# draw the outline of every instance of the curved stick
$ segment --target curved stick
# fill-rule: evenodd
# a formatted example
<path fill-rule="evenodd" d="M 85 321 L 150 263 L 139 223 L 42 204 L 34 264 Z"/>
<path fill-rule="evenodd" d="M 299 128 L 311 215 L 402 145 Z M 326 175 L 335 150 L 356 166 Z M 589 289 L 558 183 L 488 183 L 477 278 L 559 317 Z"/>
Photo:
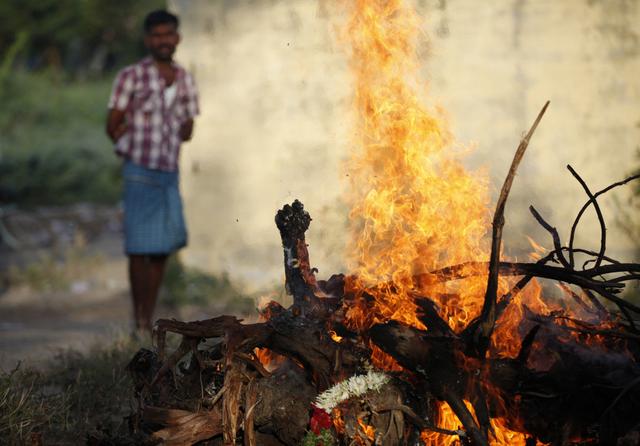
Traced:
<path fill-rule="evenodd" d="M 549 105 L 548 100 L 541 110 L 529 131 L 521 141 L 517 149 L 501 190 L 496 207 L 492 224 L 492 239 L 489 272 L 486 291 L 475 343 L 479 355 L 484 356 L 491 335 L 495 325 L 500 256 L 500 252 L 504 222 L 504 212 L 508 196 L 518 167 L 522 159 L 531 138 Z"/>
<path fill-rule="evenodd" d="M 604 256 L 604 248 L 606 240 L 606 229 L 600 208 L 596 200 L 597 197 L 619 186 L 623 186 L 629 182 L 640 178 L 640 174 L 633 175 L 621 181 L 611 184 L 603 189 L 592 195 L 584 181 L 569 164 L 567 168 L 575 178 L 578 181 L 589 197 L 589 200 L 582 206 L 571 227 L 571 234 L 569 237 L 569 260 L 572 266 L 574 263 L 573 252 L 573 244 L 580 219 L 584 213 L 592 203 L 595 210 L 598 215 L 598 219 L 602 230 L 602 235 L 600 243 L 600 253 L 597 258 L 600 259 Z M 602 260 L 596 262 L 596 266 L 599 266 Z"/>
<path fill-rule="evenodd" d="M 581 185 L 588 196 L 590 201 L 593 205 L 597 215 L 601 230 L 601 237 L 600 250 L 596 262 L 594 266 L 595 268 L 599 267 L 602 261 L 606 248 L 606 227 L 604 219 L 598 203 L 595 197 L 592 193 L 588 187 L 586 183 L 579 175 L 570 165 L 567 165 L 567 168 Z"/>
<path fill-rule="evenodd" d="M 579 252 L 585 254 L 590 255 L 597 258 L 598 253 L 590 250 L 579 248 L 572 248 L 571 251 L 575 253 L 575 252 Z M 602 256 L 603 260 L 615 264 L 622 263 L 608 256 Z M 595 262 L 595 258 L 584 262 L 583 266 L 583 270 L 585 270 L 588 263 Z M 571 249 L 567 247 L 561 248 L 565 251 L 569 251 Z"/>
<path fill-rule="evenodd" d="M 498 267 L 500 274 L 511 276 L 528 275 L 571 283 L 585 288 L 594 289 L 602 287 L 611 288 L 624 288 L 623 284 L 617 282 L 596 280 L 592 277 L 609 272 L 622 272 L 626 273 L 640 268 L 639 264 L 632 264 L 631 269 L 625 269 L 618 265 L 606 265 L 594 270 L 588 270 L 583 272 L 535 263 L 499 262 Z M 462 279 L 473 276 L 481 275 L 488 262 L 467 262 L 451 266 L 425 274 L 425 276 L 435 275 L 443 282 Z M 416 275 L 416 282 L 420 283 L 422 275 Z M 617 269 L 609 268 L 605 271 L 600 271 L 609 266 L 617 266 Z M 430 281 L 425 278 L 425 282 Z"/>
<path fill-rule="evenodd" d="M 573 267 L 565 258 L 562 252 L 562 247 L 560 241 L 559 235 L 557 229 L 546 222 L 533 206 L 529 206 L 530 211 L 541 226 L 551 234 L 553 240 L 555 251 L 557 254 L 558 259 L 563 266 L 568 269 L 573 269 Z"/>
<path fill-rule="evenodd" d="M 594 268 L 587 270 L 583 271 L 582 273 L 589 277 L 592 277 L 605 274 L 616 273 L 623 273 L 640 272 L 640 264 L 634 263 L 615 263 L 617 264 L 606 265 L 602 265 L 598 268 Z"/>
<path fill-rule="evenodd" d="M 611 281 L 616 282 L 621 282 L 635 280 L 640 280 L 640 274 L 629 274 L 617 278 L 611 279 Z"/>
<path fill-rule="evenodd" d="M 574 258 L 573 253 L 579 251 L 573 249 L 574 240 L 577 226 L 583 214 L 593 201 L 590 198 L 583 206 L 578 213 L 575 219 L 571 230 L 569 242 L 569 250 L 570 262 L 573 266 L 574 262 Z M 594 194 L 594 199 L 601 195 L 616 187 L 627 184 L 629 182 L 636 179 L 640 179 L 640 174 L 636 174 L 627 178 L 623 180 L 612 184 Z"/>
<path fill-rule="evenodd" d="M 501 275 L 528 275 L 560 281 L 573 284 L 583 288 L 592 290 L 616 304 L 624 314 L 631 310 L 640 315 L 640 307 L 624 300 L 613 293 L 608 289 L 624 289 L 624 283 L 611 281 L 600 281 L 592 279 L 589 274 L 596 275 L 602 274 L 605 269 L 604 273 L 611 272 L 614 266 L 621 272 L 635 271 L 640 270 L 640 264 L 628 264 L 629 269 L 622 269 L 627 264 L 606 265 L 592 271 L 579 272 L 563 268 L 537 264 L 500 262 L 499 267 Z M 462 279 L 474 275 L 480 274 L 477 269 L 487 262 L 468 262 L 439 270 L 435 273 L 444 281 Z M 472 271 L 467 270 L 470 266 L 476 267 Z"/>

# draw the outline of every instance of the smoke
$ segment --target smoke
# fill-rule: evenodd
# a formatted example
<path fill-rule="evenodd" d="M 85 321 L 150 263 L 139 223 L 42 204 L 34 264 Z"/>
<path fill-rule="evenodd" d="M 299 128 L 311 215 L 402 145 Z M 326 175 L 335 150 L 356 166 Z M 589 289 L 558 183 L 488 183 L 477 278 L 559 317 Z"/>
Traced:
<path fill-rule="evenodd" d="M 183 40 L 178 50 L 178 60 L 195 74 L 202 95 L 202 115 L 197 119 L 194 140 L 182 149 L 182 184 L 191 242 L 183 257 L 188 264 L 215 272 L 226 272 L 252 290 L 282 281 L 282 253 L 273 218 L 277 209 L 298 197 L 314 218 L 308 236 L 312 264 L 320 269 L 321 278 L 343 270 L 343 251 L 347 212 L 341 200 L 344 184 L 342 166 L 350 144 L 352 87 L 346 51 L 335 35 L 339 5 L 330 0 L 245 0 L 221 1 L 171 0 L 170 5 L 181 17 Z M 564 168 L 569 162 L 595 191 L 626 176 L 633 167 L 635 150 L 640 136 L 640 40 L 634 24 L 640 20 L 640 5 L 636 2 L 535 1 L 518 0 L 482 4 L 469 0 L 454 2 L 429 0 L 416 2 L 425 29 L 420 54 L 431 100 L 447 111 L 459 144 L 475 148 L 468 160 L 469 167 L 487 166 L 496 189 L 500 185 L 520 139 L 547 98 L 552 104 L 535 135 L 516 178 L 506 212 L 505 241 L 507 252 L 521 257 L 530 250 L 525 234 L 549 248 L 550 241 L 527 211 L 533 204 L 566 241 L 571 221 L 586 199 L 581 187 Z M 611 255 L 627 259 L 632 249 L 623 233 L 613 226 L 616 209 L 605 197 L 602 210 L 609 219 L 608 245 Z M 576 245 L 597 250 L 600 237 L 595 217 L 586 214 Z M 616 191 L 624 199 L 626 191 Z"/>

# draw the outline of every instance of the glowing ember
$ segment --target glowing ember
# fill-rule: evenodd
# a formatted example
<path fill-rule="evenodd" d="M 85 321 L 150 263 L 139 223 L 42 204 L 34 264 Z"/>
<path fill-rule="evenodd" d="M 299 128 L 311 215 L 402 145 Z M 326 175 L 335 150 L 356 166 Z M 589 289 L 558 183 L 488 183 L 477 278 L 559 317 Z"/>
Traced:
<path fill-rule="evenodd" d="M 254 354 L 256 358 L 266 370 L 270 372 L 276 369 L 284 362 L 286 358 L 266 348 L 254 348 Z M 268 321 L 273 315 L 273 309 L 279 307 L 279 304 L 268 297 L 261 297 L 258 305 L 259 311 L 259 320 L 264 321 Z"/>
<path fill-rule="evenodd" d="M 254 351 L 255 356 L 262 365 L 267 371 L 271 372 L 275 370 L 285 361 L 286 357 L 277 354 L 268 349 L 264 348 L 255 348 Z"/>
<path fill-rule="evenodd" d="M 341 342 L 343 338 L 337 334 L 334 330 L 330 330 L 329 333 L 332 339 L 336 342 Z"/>
<path fill-rule="evenodd" d="M 374 440 L 375 434 L 375 428 L 372 426 L 367 424 L 362 420 L 358 417 L 357 421 L 362 431 L 366 437 L 370 440 Z"/>
<path fill-rule="evenodd" d="M 496 434 L 490 441 L 490 446 L 501 446 L 524 445 L 527 439 L 524 434 L 507 429 L 503 419 L 491 419 L 491 425 Z M 428 446 L 434 445 L 443 446 L 450 446 L 459 445 L 461 440 L 456 436 L 448 435 L 427 431 L 421 432 L 421 440 Z M 438 427 L 454 431 L 461 428 L 461 424 L 447 403 L 442 403 L 440 407 Z M 469 410 L 473 413 L 473 408 L 470 403 L 465 402 Z M 545 443 L 537 441 L 536 446 L 545 446 Z"/>
<path fill-rule="evenodd" d="M 339 408 L 334 408 L 332 411 L 331 415 L 333 423 L 335 429 L 338 434 L 341 434 L 345 432 L 345 425 L 344 421 L 342 417 L 342 414 Z"/>

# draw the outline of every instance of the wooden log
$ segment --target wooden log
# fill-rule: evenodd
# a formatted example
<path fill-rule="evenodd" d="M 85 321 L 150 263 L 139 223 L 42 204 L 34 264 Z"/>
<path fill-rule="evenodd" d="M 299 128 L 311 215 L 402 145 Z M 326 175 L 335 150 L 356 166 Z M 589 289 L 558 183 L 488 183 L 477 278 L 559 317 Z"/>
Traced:
<path fill-rule="evenodd" d="M 226 390 L 223 400 L 222 421 L 222 429 L 224 444 L 226 446 L 236 446 L 237 433 L 240 426 L 240 421 L 242 418 L 241 407 L 243 399 L 244 389 L 244 382 L 246 370 L 246 364 L 239 361 L 231 361 L 226 364 L 225 371 L 224 387 Z"/>
<path fill-rule="evenodd" d="M 473 445 L 488 445 L 488 435 L 483 429 L 478 402 L 478 389 L 488 389 L 479 400 L 485 402 L 491 417 L 506 417 L 514 430 L 525 431 L 544 442 L 561 444 L 563 436 L 594 438 L 594 432 L 600 431 L 610 442 L 624 435 L 640 423 L 640 370 L 634 358 L 627 354 L 601 349 L 595 346 L 559 339 L 558 333 L 566 333 L 559 328 L 553 331 L 553 321 L 543 337 L 536 327 L 525 338 L 518 358 L 508 359 L 489 358 L 484 363 L 464 354 L 465 345 L 459 338 L 435 335 L 392 321 L 374 326 L 370 331 L 373 342 L 397 360 L 406 370 L 413 371 L 416 377 L 426 382 L 428 389 L 440 400 L 448 403 L 459 418 Z M 528 359 L 535 336 L 539 351 L 554 352 L 549 355 L 554 361 L 548 370 L 536 370 L 528 367 Z M 471 401 L 481 425 L 478 425 L 464 406 L 463 400 Z"/>
<path fill-rule="evenodd" d="M 243 424 L 244 428 L 243 430 L 244 446 L 258 446 L 256 436 L 254 420 L 255 409 L 258 402 L 257 383 L 255 378 L 252 378 L 248 384 L 246 389 L 244 407 L 245 411 Z"/>
<path fill-rule="evenodd" d="M 309 312 L 312 308 L 321 307 L 315 294 L 316 284 L 315 276 L 310 267 L 309 256 L 305 240 L 305 233 L 309 226 L 312 219 L 309 214 L 305 211 L 302 203 L 296 200 L 290 205 L 286 205 L 276 213 L 275 221 L 281 236 L 284 258 L 285 283 L 287 292 L 294 297 L 293 311 L 304 315 Z"/>
<path fill-rule="evenodd" d="M 350 376 L 363 361 L 370 356 L 370 351 L 363 346 L 351 343 L 337 343 L 331 337 L 327 327 L 328 321 L 294 314 L 276 304 L 271 305 L 271 319 L 265 323 L 243 324 L 236 318 L 225 316 L 208 320 L 185 323 L 171 320 L 159 320 L 156 324 L 158 333 L 157 337 L 159 345 L 164 345 L 164 335 L 169 331 L 186 336 L 179 348 L 170 355 L 156 375 L 151 385 L 167 373 L 188 353 L 197 349 L 197 345 L 192 344 L 194 339 L 200 340 L 211 337 L 223 338 L 227 357 L 235 353 L 251 354 L 255 348 L 266 348 L 284 356 L 295 359 L 301 363 L 308 374 L 309 380 L 314 383 L 320 391 L 329 387 L 344 374 Z M 337 360 L 340 364 L 340 373 L 336 373 Z M 259 373 L 264 372 L 259 367 L 253 366 Z"/>
<path fill-rule="evenodd" d="M 199 399 L 204 410 L 173 413 L 173 419 L 165 414 L 163 428 L 154 434 L 158 438 L 187 441 L 195 435 L 192 428 L 208 417 L 219 416 L 219 439 L 226 446 L 235 445 L 242 433 L 245 445 L 298 445 L 308 424 L 310 403 L 317 393 L 361 370 L 363 362 L 371 356 L 368 338 L 403 365 L 405 384 L 421 395 L 410 408 L 405 403 L 410 392 L 386 392 L 380 401 L 367 397 L 367 419 L 362 419 L 363 407 L 351 412 L 347 426 L 352 439 L 357 435 L 364 444 L 399 444 L 417 441 L 409 424 L 451 435 L 460 435 L 464 444 L 489 445 L 491 418 L 519 413 L 508 418 L 514 429 L 527 432 L 544 441 L 559 444 L 574 435 L 591 435 L 599 429 L 601 438 L 611 443 L 637 424 L 640 410 L 640 372 L 634 359 L 620 363 L 598 362 L 594 371 L 586 358 L 593 350 L 585 349 L 576 356 L 575 344 L 556 341 L 545 332 L 545 345 L 533 344 L 543 329 L 553 332 L 559 326 L 552 320 L 541 319 L 525 338 L 519 355 L 512 359 L 485 358 L 486 346 L 496 321 L 511 299 L 507 296 L 498 301 L 492 290 L 497 274 L 526 275 L 509 295 L 517 293 L 533 277 L 548 277 L 590 289 L 620 305 L 621 311 L 640 313 L 640 308 L 615 295 L 634 272 L 640 272 L 640 265 L 618 263 L 596 252 L 596 266 L 582 271 L 545 265 L 546 261 L 562 255 L 563 248 L 556 239 L 554 252 L 535 264 L 502 263 L 496 254 L 485 265 L 490 274 L 482 315 L 458 335 L 441 317 L 434 302 L 423 296 L 413 295 L 426 332 L 394 322 L 379 324 L 362 333 L 353 333 L 343 326 L 344 310 L 355 298 L 345 291 L 345 275 L 335 275 L 326 281 L 318 281 L 311 266 L 304 233 L 312 220 L 298 200 L 279 211 L 275 219 L 282 237 L 287 291 L 293 296 L 294 304 L 289 310 L 273 302 L 267 309 L 268 322 L 246 325 L 231 315 L 188 323 L 172 320 L 159 320 L 156 325 L 157 355 L 143 351 L 130 365 L 143 408 L 148 402 L 162 402 L 168 411 L 184 409 L 189 398 Z M 433 399 L 447 402 L 463 424 L 464 432 L 447 431 L 429 424 L 422 415 L 428 412 Z M 416 277 L 415 283 L 454 280 L 479 270 L 465 263 Z M 255 348 L 266 348 L 287 358 L 284 365 L 274 373 L 267 372 L 253 353 Z M 562 357 L 547 370 L 541 372 L 527 365 L 545 346 Z M 499 202 L 494 223 L 494 251 L 499 253 L 502 225 L 501 216 L 509 189 Z M 167 331 L 184 335 L 179 348 L 166 356 L 165 341 Z M 640 356 L 638 335 L 625 332 L 615 340 L 631 343 L 629 350 Z M 612 334 L 602 329 L 578 324 L 575 331 L 601 336 Z M 200 350 L 203 339 L 217 338 L 214 349 Z M 174 372 L 186 355 L 192 353 L 188 366 L 180 365 L 180 379 Z M 336 343 L 329 334 L 335 330 L 346 339 Z M 358 295 L 366 308 L 368 295 L 364 292 Z M 610 326 L 616 335 L 627 328 Z M 379 435 L 372 436 L 368 426 L 375 426 Z M 154 420 L 153 412 L 147 414 L 146 424 Z M 475 415 L 470 412 L 465 401 L 471 401 Z M 611 364 L 623 365 L 622 375 Z M 508 180 L 512 181 L 515 170 L 512 165 Z M 356 407 L 364 400 L 348 402 Z M 583 412 L 595 407 L 597 414 Z M 212 391 L 205 397 L 204 387 Z"/>
<path fill-rule="evenodd" d="M 196 413 L 181 410 L 147 406 L 143 409 L 143 417 L 146 422 L 160 425 L 165 427 L 152 434 L 152 438 L 162 440 L 162 444 L 166 446 L 190 446 L 204 440 L 206 440 L 220 434 L 222 430 L 222 417 L 219 410 L 200 411 Z"/>
<path fill-rule="evenodd" d="M 255 384 L 258 398 L 253 415 L 253 420 L 257 435 L 262 434 L 272 435 L 285 445 L 299 445 L 308 427 L 310 416 L 311 404 L 317 393 L 314 387 L 307 381 L 305 373 L 296 365 L 290 361 L 284 364 L 270 377 L 257 380 Z"/>

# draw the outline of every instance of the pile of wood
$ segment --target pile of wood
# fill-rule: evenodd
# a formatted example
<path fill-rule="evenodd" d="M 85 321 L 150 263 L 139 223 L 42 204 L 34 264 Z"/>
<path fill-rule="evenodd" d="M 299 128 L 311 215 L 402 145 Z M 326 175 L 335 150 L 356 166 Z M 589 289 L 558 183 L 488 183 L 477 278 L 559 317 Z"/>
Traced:
<path fill-rule="evenodd" d="M 640 424 L 640 331 L 637 326 L 640 308 L 620 296 L 626 283 L 640 278 L 640 264 L 620 263 L 606 255 L 606 231 L 597 196 L 639 177 L 632 177 L 593 193 L 570 166 L 569 170 L 583 186 L 588 199 L 574 223 L 569 243 L 563 247 L 557 231 L 532 208 L 533 215 L 553 238 L 554 250 L 536 263 L 500 262 L 504 208 L 517 167 L 546 106 L 527 135 L 523 138 L 500 195 L 493 221 L 492 247 L 484 303 L 481 314 L 460 332 L 454 332 L 441 316 L 435 301 L 416 293 L 414 297 L 425 331 L 392 320 L 355 333 L 345 325 L 345 310 L 354 304 L 373 309 L 373 293 L 349 291 L 349 277 L 337 275 L 319 281 L 311 267 L 304 235 L 312 219 L 298 200 L 278 211 L 275 219 L 282 238 L 287 289 L 294 301 L 288 309 L 272 301 L 263 311 L 264 323 L 245 324 L 231 315 L 193 322 L 158 320 L 155 329 L 155 351 L 141 349 L 127 366 L 135 380 L 138 410 L 131 426 L 151 444 L 184 445 L 301 445 L 308 430 L 327 426 L 339 445 L 417 445 L 431 432 L 454 437 L 460 444 L 489 445 L 496 434 L 492 419 L 501 418 L 509 429 L 526 434 L 526 444 L 637 444 L 636 432 Z M 494 357 L 489 348 L 496 324 L 515 296 L 535 277 L 558 281 L 592 318 L 589 323 L 565 313 L 537 314 L 527 310 L 519 328 L 526 332 L 518 355 L 512 358 Z M 345 399 L 331 412 L 329 426 L 314 402 L 318 395 L 345 379 L 370 372 L 372 348 L 381 349 L 399 364 L 381 389 Z M 574 247 L 574 233 L 582 214 L 593 206 L 601 224 L 601 248 L 595 253 Z M 464 263 L 428 273 L 441 282 L 462 279 L 471 269 Z M 438 406 L 446 401 L 460 422 L 456 430 L 438 428 Z M 497 295 L 499 275 L 522 277 L 507 294 Z M 180 334 L 183 340 L 175 350 L 166 352 L 167 332 Z M 547 368 L 535 367 L 531 352 L 554 358 Z M 577 253 L 590 258 L 581 268 L 576 267 Z"/>

